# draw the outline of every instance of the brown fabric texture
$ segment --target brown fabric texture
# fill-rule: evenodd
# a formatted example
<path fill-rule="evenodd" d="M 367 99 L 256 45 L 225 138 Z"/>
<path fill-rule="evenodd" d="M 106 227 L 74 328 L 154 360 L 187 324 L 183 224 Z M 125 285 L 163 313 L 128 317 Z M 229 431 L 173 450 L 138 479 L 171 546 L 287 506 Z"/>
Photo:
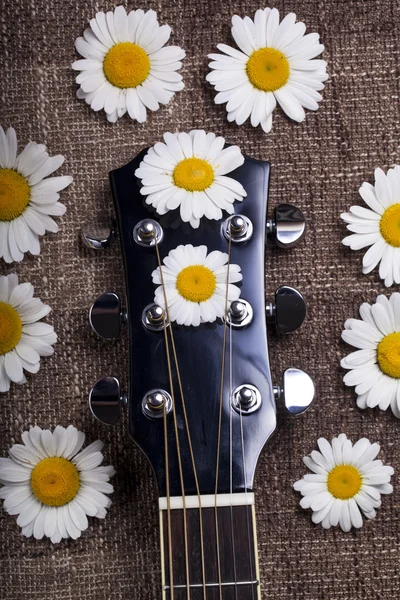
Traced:
<path fill-rule="evenodd" d="M 74 175 L 74 183 L 61 195 L 68 212 L 59 220 L 60 232 L 42 237 L 40 257 L 26 256 L 22 264 L 0 265 L 1 274 L 17 272 L 22 281 L 32 281 L 37 295 L 53 307 L 47 322 L 53 323 L 59 336 L 53 358 L 43 359 L 39 373 L 0 397 L 1 456 L 32 424 L 50 428 L 71 423 L 85 431 L 88 442 L 101 437 L 105 442 L 105 464 L 115 465 L 113 504 L 105 521 L 91 519 L 89 528 L 78 541 L 68 540 L 57 545 L 22 537 L 14 519 L 0 510 L 1 585 L 0 597 L 5 600 L 129 600 L 153 600 L 161 597 L 157 494 L 151 470 L 144 458 L 128 439 L 126 421 L 109 429 L 94 420 L 87 407 L 88 390 L 99 377 L 113 373 L 126 383 L 128 374 L 126 337 L 108 345 L 95 338 L 88 328 L 87 313 L 91 301 L 106 289 L 124 293 L 122 262 L 118 243 L 107 252 L 92 254 L 81 247 L 79 229 L 88 220 L 105 222 L 113 215 L 107 172 L 126 163 L 143 148 L 157 142 L 165 131 L 203 128 L 221 134 L 251 156 L 272 162 L 270 205 L 291 201 L 305 211 L 309 229 L 302 245 L 286 252 L 269 245 L 266 257 L 267 290 L 270 296 L 279 284 L 292 284 L 306 295 L 309 311 L 307 322 L 295 335 L 281 338 L 270 332 L 271 369 L 277 381 L 285 367 L 295 364 L 314 376 L 318 391 L 314 407 L 302 418 L 291 419 L 280 409 L 277 433 L 261 453 L 256 479 L 256 490 L 262 599 L 351 600 L 398 598 L 400 593 L 399 452 L 400 422 L 388 411 L 357 409 L 353 390 L 343 386 L 339 359 L 351 350 L 339 340 L 345 318 L 358 316 L 360 302 L 373 300 L 384 289 L 376 273 L 364 277 L 361 272 L 361 255 L 340 246 L 345 230 L 338 215 L 349 206 L 361 202 L 357 190 L 363 181 L 373 181 L 374 167 L 386 169 L 399 161 L 399 39 L 400 5 L 393 0 L 283 0 L 271 3 L 284 14 L 294 11 L 310 30 L 320 32 L 330 75 L 320 109 L 299 125 L 288 120 L 278 108 L 275 112 L 273 131 L 267 135 L 247 123 L 240 127 L 227 123 L 225 107 L 213 105 L 214 92 L 205 81 L 209 54 L 219 42 L 231 44 L 230 19 L 233 14 L 253 15 L 259 4 L 251 1 L 163 0 L 126 6 L 157 9 L 160 22 L 173 26 L 172 42 L 187 50 L 183 71 L 186 88 L 141 126 L 126 117 L 113 125 L 107 123 L 104 113 L 95 113 L 75 96 L 76 86 L 70 64 L 75 58 L 74 42 L 96 11 L 112 9 L 116 3 L 64 0 L 0 0 L 0 124 L 16 127 L 20 150 L 30 139 L 47 144 L 50 153 L 67 156 L 61 173 Z M 380 458 L 395 467 L 394 494 L 384 498 L 376 519 L 347 534 L 338 529 L 326 531 L 311 522 L 310 513 L 302 510 L 291 484 L 306 471 L 301 458 L 315 448 L 319 436 L 330 438 L 343 431 L 354 441 L 364 436 L 381 444 Z"/>

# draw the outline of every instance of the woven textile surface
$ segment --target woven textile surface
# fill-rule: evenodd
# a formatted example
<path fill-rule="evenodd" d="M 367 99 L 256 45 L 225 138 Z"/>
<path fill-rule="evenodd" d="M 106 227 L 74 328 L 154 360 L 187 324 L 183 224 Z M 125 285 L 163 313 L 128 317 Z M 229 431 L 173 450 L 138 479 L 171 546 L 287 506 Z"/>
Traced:
<path fill-rule="evenodd" d="M 294 202 L 308 217 L 308 234 L 300 247 L 285 252 L 269 246 L 266 258 L 267 290 L 271 295 L 278 284 L 289 283 L 305 293 L 310 311 L 305 326 L 289 338 L 270 334 L 271 367 L 276 381 L 289 364 L 305 369 L 314 376 L 318 390 L 314 407 L 300 419 L 289 419 L 280 408 L 278 430 L 261 455 L 256 480 L 259 549 L 263 600 L 359 600 L 400 598 L 400 490 L 398 485 L 400 424 L 390 412 L 357 409 L 352 391 L 343 386 L 339 359 L 351 350 L 339 340 L 345 318 L 357 315 L 361 301 L 372 301 L 383 288 L 376 274 L 361 275 L 361 255 L 340 246 L 345 231 L 338 215 L 349 206 L 360 202 L 357 189 L 363 181 L 373 181 L 373 169 L 399 163 L 399 43 L 400 5 L 393 0 L 284 0 L 270 3 L 284 13 L 292 11 L 323 39 L 330 77 L 320 109 L 298 126 L 276 110 L 272 132 L 228 124 L 224 107 L 213 105 L 214 92 L 205 83 L 208 55 L 219 42 L 230 43 L 230 15 L 253 15 L 260 3 L 242 0 L 144 1 L 138 6 L 157 9 L 160 22 L 173 26 L 171 42 L 186 49 L 183 72 L 186 88 L 141 126 L 125 117 L 112 126 L 102 113 L 95 113 L 75 97 L 76 86 L 70 64 L 75 58 L 74 41 L 97 10 L 113 9 L 114 3 L 66 0 L 0 0 L 0 124 L 16 127 L 20 148 L 30 140 L 46 143 L 51 154 L 61 153 L 67 157 L 61 172 L 73 175 L 74 183 L 61 194 L 68 211 L 59 222 L 61 232 L 43 237 L 41 255 L 11 266 L 0 265 L 1 274 L 12 272 L 33 283 L 37 295 L 54 308 L 47 321 L 53 323 L 59 336 L 53 357 L 43 360 L 39 373 L 0 397 L 0 456 L 32 425 L 47 427 L 72 423 L 86 432 L 88 441 L 104 439 L 106 463 L 115 465 L 113 504 L 105 521 L 91 519 L 89 528 L 78 541 L 67 540 L 58 545 L 21 537 L 14 518 L 0 511 L 0 597 L 4 600 L 153 600 L 160 597 L 160 560 L 156 487 L 146 460 L 128 439 L 125 421 L 109 429 L 96 422 L 87 410 L 87 392 L 99 377 L 113 373 L 125 384 L 128 374 L 126 337 L 110 344 L 99 342 L 88 328 L 87 313 L 91 300 L 106 290 L 124 291 L 122 264 L 118 243 L 107 252 L 92 254 L 81 246 L 79 235 L 81 224 L 89 220 L 105 222 L 113 215 L 107 172 L 128 162 L 143 148 L 157 142 L 165 131 L 203 128 L 223 135 L 250 156 L 271 161 L 272 173 L 270 203 Z M 354 441 L 364 436 L 381 444 L 380 458 L 395 467 L 394 494 L 384 498 L 376 519 L 347 534 L 313 525 L 309 514 L 298 507 L 300 497 L 291 486 L 305 471 L 301 457 L 315 448 L 318 436 L 332 437 L 343 431 Z"/>

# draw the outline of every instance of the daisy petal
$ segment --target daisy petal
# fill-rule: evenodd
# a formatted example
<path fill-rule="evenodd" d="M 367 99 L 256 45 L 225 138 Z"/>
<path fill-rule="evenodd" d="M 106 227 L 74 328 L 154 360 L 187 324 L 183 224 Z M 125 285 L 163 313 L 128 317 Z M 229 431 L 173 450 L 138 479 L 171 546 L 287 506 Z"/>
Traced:
<path fill-rule="evenodd" d="M 272 129 L 272 114 L 277 101 L 288 116 L 299 123 L 305 119 L 304 108 L 316 111 L 322 98 L 318 90 L 322 90 L 327 77 L 325 60 L 312 60 L 325 49 L 320 43 L 318 34 L 305 34 L 306 28 L 304 23 L 296 23 L 296 14 L 287 14 L 280 23 L 278 9 L 256 10 L 254 18 L 233 16 L 231 34 L 240 51 L 223 44 L 218 44 L 217 48 L 224 54 L 211 54 L 210 72 L 205 76 L 218 93 L 215 98 L 215 104 L 226 103 L 227 119 L 240 125 L 250 117 L 252 126 L 256 127 L 260 125 L 267 134 Z M 273 65 L 271 70 L 267 65 Z"/>
<path fill-rule="evenodd" d="M 72 69 L 82 72 L 75 78 L 80 87 L 77 94 L 78 98 L 85 100 L 94 111 L 104 110 L 110 123 L 114 123 L 126 113 L 134 120 L 144 124 L 147 117 L 147 109 L 153 111 L 158 110 L 160 104 L 167 104 L 176 91 L 183 89 L 182 77 L 176 72 L 182 65 L 181 61 L 186 54 L 181 48 L 174 46 L 164 46 L 169 40 L 171 29 L 168 25 L 159 25 L 155 11 L 132 10 L 128 14 L 123 6 L 117 6 L 113 11 L 99 12 L 90 22 L 90 28 L 84 32 L 84 36 L 77 39 L 75 43 L 76 49 L 85 59 L 73 62 Z M 125 67 L 124 58 L 131 53 L 135 63 L 138 50 L 144 54 L 149 66 L 143 65 L 143 79 L 136 83 L 132 79 L 130 68 L 131 60 Z M 121 86 L 119 81 L 121 77 L 126 80 Z M 115 70 L 118 74 L 115 80 Z"/>
<path fill-rule="evenodd" d="M 353 445 L 345 434 L 341 434 L 333 439 L 331 444 L 324 438 L 318 439 L 318 445 L 323 455 L 315 451 L 311 452 L 311 457 L 304 457 L 305 464 L 317 474 L 305 474 L 302 479 L 295 482 L 294 489 L 303 495 L 300 504 L 302 508 L 313 510 L 312 521 L 320 524 L 326 529 L 340 525 L 343 532 L 348 532 L 352 527 L 361 528 L 363 523 L 361 511 L 368 518 L 375 518 L 375 509 L 381 505 L 380 493 L 392 493 L 390 479 L 394 472 L 392 467 L 384 466 L 381 461 L 375 459 L 379 449 L 379 444 L 372 444 L 365 438 L 360 439 Z M 324 456 L 330 464 L 328 470 L 323 462 Z"/>

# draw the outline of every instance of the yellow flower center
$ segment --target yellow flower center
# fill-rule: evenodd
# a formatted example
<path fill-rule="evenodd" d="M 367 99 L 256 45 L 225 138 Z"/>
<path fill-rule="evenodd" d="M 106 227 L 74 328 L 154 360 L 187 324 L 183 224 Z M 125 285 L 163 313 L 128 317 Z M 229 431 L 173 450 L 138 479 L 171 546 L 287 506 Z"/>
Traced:
<path fill-rule="evenodd" d="M 104 60 L 103 65 L 104 74 L 110 83 L 119 88 L 135 88 L 146 80 L 150 71 L 150 61 L 146 52 L 139 46 L 131 42 L 123 42 L 115 45 L 109 50 Z"/>
<path fill-rule="evenodd" d="M 20 340 L 22 332 L 22 321 L 17 311 L 9 304 L 4 302 L 0 302 L 0 355 L 4 355 L 13 350 Z"/>
<path fill-rule="evenodd" d="M 37 464 L 33 470 L 31 476 L 31 486 L 34 493 L 40 502 L 49 506 L 63 506 L 72 500 L 77 494 L 80 484 L 79 472 L 74 464 L 65 458 L 57 457 L 44 459 Z"/>
<path fill-rule="evenodd" d="M 209 187 L 214 182 L 214 172 L 213 168 L 206 160 L 197 158 L 186 158 L 178 163 L 174 170 L 173 175 L 174 182 L 177 187 L 186 189 L 188 191 L 202 191 Z"/>
<path fill-rule="evenodd" d="M 180 295 L 187 300 L 193 302 L 206 302 L 213 294 L 216 287 L 216 278 L 212 271 L 208 268 L 202 265 L 194 265 L 183 268 L 178 275 L 176 283 L 176 287 Z"/>
<path fill-rule="evenodd" d="M 268 92 L 272 92 L 284 86 L 288 80 L 290 72 L 289 62 L 283 53 L 273 48 L 266 47 L 257 50 L 252 53 L 247 62 L 246 69 L 249 80 L 255 88 Z"/>
<path fill-rule="evenodd" d="M 30 187 L 26 179 L 16 171 L 11 169 L 0 168 L 0 221 L 12 221 L 24 212 L 30 200 Z"/>
<path fill-rule="evenodd" d="M 360 490 L 362 483 L 362 478 L 357 468 L 351 465 L 337 465 L 328 475 L 328 491 L 336 498 L 346 500 L 354 497 Z"/>
<path fill-rule="evenodd" d="M 400 332 L 394 332 L 384 337 L 377 347 L 377 358 L 380 369 L 389 376 L 393 378 L 400 378 Z"/>
<path fill-rule="evenodd" d="M 400 247 L 400 203 L 398 203 L 393 205 L 386 209 L 381 218 L 380 223 L 380 231 L 383 237 L 388 244 L 395 247 Z"/>

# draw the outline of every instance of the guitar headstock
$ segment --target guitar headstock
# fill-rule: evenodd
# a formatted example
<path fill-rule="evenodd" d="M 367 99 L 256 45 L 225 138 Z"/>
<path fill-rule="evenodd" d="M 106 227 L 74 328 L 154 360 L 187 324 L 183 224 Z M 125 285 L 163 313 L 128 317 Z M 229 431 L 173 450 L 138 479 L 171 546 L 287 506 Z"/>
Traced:
<path fill-rule="evenodd" d="M 168 484 L 171 496 L 181 495 L 181 478 L 183 473 L 186 494 L 195 494 L 197 484 L 203 494 L 214 493 L 216 462 L 218 456 L 218 492 L 223 493 L 252 489 L 255 468 L 260 451 L 276 427 L 276 399 L 283 398 L 289 411 L 295 414 L 305 411 L 313 399 L 314 387 L 309 376 L 293 367 L 284 372 L 283 384 L 273 385 L 270 372 L 267 339 L 267 325 L 274 324 L 282 334 L 295 330 L 305 318 L 306 308 L 301 294 L 291 287 L 283 286 L 276 291 L 274 301 L 266 303 L 264 283 L 266 237 L 271 236 L 281 247 L 290 247 L 302 238 L 305 227 L 302 212 L 288 204 L 278 205 L 271 217 L 267 217 L 270 164 L 249 158 L 229 175 L 242 185 L 248 195 L 240 202 L 235 202 L 233 214 L 224 213 L 220 220 L 201 219 L 200 226 L 194 229 L 180 220 L 176 210 L 161 216 L 147 205 L 141 191 L 141 181 L 135 174 L 145 155 L 145 150 L 128 164 L 109 173 L 125 269 L 126 301 L 113 292 L 106 292 L 95 301 L 90 311 L 90 325 L 104 339 L 115 339 L 126 322 L 130 344 L 130 382 L 127 394 L 123 394 L 115 377 L 100 379 L 90 392 L 90 403 L 93 414 L 108 425 L 118 421 L 122 406 L 127 405 L 130 435 L 143 451 L 153 466 L 161 495 L 166 495 L 166 453 L 170 476 Z M 164 259 L 181 247 L 187 250 L 204 258 L 216 250 L 229 256 L 229 273 L 242 275 L 233 278 L 234 293 L 231 300 L 225 294 L 222 318 L 192 326 L 184 325 L 185 317 L 166 296 L 166 284 L 159 275 Z M 107 247 L 114 230 L 86 228 L 82 234 L 86 245 L 95 249 Z M 168 267 L 164 273 L 168 283 Z M 197 482 L 193 469 L 194 460 Z"/>

